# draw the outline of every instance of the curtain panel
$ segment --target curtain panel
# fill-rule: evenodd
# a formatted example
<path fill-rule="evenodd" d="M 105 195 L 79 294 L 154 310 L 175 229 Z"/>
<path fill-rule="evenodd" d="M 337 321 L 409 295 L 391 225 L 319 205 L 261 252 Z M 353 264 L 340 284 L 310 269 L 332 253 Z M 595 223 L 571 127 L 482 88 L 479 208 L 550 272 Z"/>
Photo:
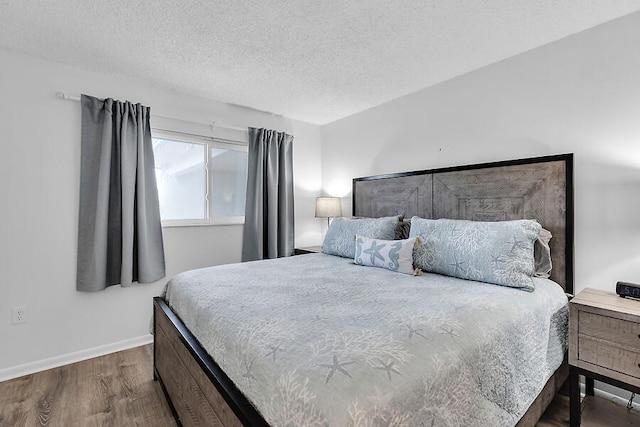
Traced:
<path fill-rule="evenodd" d="M 77 267 L 77 291 L 98 291 L 112 285 L 130 286 L 133 282 L 147 283 L 156 281 L 165 276 L 165 266 L 163 244 L 150 126 L 150 109 L 141 105 L 107 99 L 103 100 L 82 94 L 81 164 Z"/>
<path fill-rule="evenodd" d="M 293 187 L 293 163 L 292 158 L 293 136 L 286 133 L 268 129 L 249 128 L 248 173 L 242 255 L 242 261 L 249 261 L 282 257 L 292 255 L 294 248 L 294 210 Z"/>

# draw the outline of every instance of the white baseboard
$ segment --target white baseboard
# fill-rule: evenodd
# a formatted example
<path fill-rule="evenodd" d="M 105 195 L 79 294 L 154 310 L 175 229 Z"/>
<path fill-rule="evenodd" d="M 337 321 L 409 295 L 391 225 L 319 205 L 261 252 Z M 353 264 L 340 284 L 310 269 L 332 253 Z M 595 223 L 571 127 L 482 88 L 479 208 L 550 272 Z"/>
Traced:
<path fill-rule="evenodd" d="M 632 393 L 626 390 L 604 383 L 595 380 L 594 387 L 594 395 L 620 405 L 626 406 Z M 582 398 L 586 395 L 584 379 L 581 376 L 580 383 L 580 391 Z M 632 401 L 632 407 L 637 410 L 640 409 L 640 402 Z M 638 397 L 640 401 L 640 394 Z"/>
<path fill-rule="evenodd" d="M 626 397 L 620 395 L 611 393 L 594 387 L 594 395 L 624 406 L 625 408 L 628 402 L 631 392 L 627 392 L 621 389 L 617 389 L 616 391 L 624 392 L 629 394 L 629 397 L 625 398 Z M 637 410 L 640 409 L 640 403 L 638 403 L 634 400 L 632 403 L 632 407 Z"/>
<path fill-rule="evenodd" d="M 152 343 L 154 338 L 151 334 L 87 349 L 50 358 L 24 364 L 0 370 L 0 381 L 3 381 L 38 372 L 50 369 L 108 354 Z"/>

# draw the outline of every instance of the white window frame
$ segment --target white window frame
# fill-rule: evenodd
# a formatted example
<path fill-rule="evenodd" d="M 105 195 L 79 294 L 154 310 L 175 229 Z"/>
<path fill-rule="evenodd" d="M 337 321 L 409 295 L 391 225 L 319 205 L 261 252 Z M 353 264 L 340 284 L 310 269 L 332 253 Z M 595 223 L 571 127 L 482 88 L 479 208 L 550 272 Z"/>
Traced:
<path fill-rule="evenodd" d="M 235 151 L 248 152 L 248 142 L 227 139 L 201 135 L 169 130 L 165 129 L 151 128 L 152 138 L 159 138 L 183 142 L 194 143 L 205 145 L 205 202 L 206 206 L 205 211 L 205 219 L 161 220 L 162 227 L 183 227 L 200 226 L 223 225 L 240 225 L 244 224 L 245 216 L 223 216 L 211 217 L 211 185 L 210 168 L 211 149 L 216 148 Z"/>

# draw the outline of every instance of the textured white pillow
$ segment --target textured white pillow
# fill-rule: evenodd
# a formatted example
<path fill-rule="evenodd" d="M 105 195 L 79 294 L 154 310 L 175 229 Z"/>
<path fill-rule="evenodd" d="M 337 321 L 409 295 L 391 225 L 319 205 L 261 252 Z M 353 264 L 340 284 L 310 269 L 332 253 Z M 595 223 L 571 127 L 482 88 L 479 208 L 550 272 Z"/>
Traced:
<path fill-rule="evenodd" d="M 414 252 L 414 266 L 423 270 L 460 278 L 522 289 L 528 291 L 534 291 L 533 275 L 534 271 L 534 242 L 540 234 L 541 226 L 538 222 L 531 220 L 520 220 L 489 222 L 443 219 L 434 220 L 420 218 L 414 216 L 411 221 L 410 237 L 420 236 L 424 242 Z"/>
<path fill-rule="evenodd" d="M 392 240 L 395 235 L 395 229 L 398 222 L 398 215 L 393 217 L 371 218 L 347 218 L 339 217 L 334 219 L 328 229 L 323 243 L 322 252 L 326 254 L 339 256 L 347 258 L 353 258 L 355 253 L 355 245 L 354 236 L 359 235 L 366 236 L 372 238 Z"/>
<path fill-rule="evenodd" d="M 355 246 L 355 253 L 354 262 L 359 265 L 379 267 L 392 271 L 408 274 L 414 274 L 413 261 L 413 251 L 417 238 L 415 237 L 402 240 L 385 240 L 375 239 L 359 235 L 356 235 Z"/>

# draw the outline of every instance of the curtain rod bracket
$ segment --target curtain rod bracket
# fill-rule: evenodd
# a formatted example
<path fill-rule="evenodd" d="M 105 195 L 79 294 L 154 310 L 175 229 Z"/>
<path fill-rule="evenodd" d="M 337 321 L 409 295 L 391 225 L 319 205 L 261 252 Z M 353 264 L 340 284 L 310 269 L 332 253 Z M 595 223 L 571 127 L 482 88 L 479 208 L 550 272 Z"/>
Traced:
<path fill-rule="evenodd" d="M 56 92 L 56 96 L 61 99 L 65 100 L 80 101 L 81 98 L 68 95 L 66 93 L 60 92 Z"/>

